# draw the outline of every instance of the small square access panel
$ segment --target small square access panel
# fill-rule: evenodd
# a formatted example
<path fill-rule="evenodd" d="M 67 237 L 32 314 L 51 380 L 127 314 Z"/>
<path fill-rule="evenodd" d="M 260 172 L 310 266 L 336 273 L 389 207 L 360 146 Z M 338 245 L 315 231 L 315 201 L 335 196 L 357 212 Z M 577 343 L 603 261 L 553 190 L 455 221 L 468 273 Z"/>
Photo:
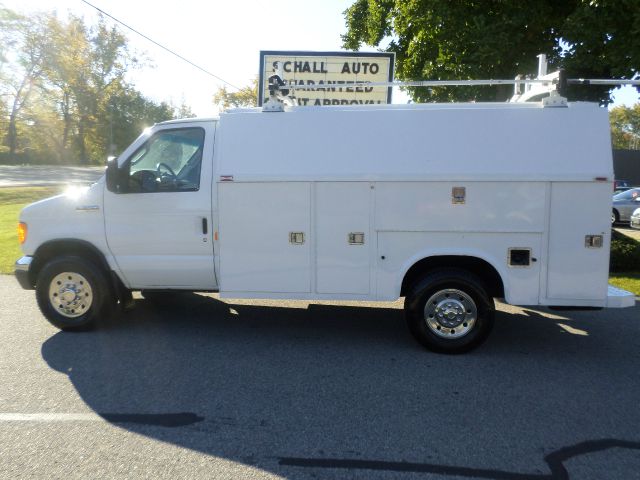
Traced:
<path fill-rule="evenodd" d="M 527 267 L 531 265 L 531 248 L 509 248 L 508 253 L 508 265 L 511 267 Z"/>

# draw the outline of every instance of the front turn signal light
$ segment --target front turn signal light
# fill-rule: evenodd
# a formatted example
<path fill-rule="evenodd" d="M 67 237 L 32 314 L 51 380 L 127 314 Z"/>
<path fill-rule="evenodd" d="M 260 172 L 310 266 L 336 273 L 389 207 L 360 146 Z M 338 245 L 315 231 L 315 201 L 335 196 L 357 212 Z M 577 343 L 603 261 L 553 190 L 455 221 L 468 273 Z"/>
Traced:
<path fill-rule="evenodd" d="M 20 244 L 22 244 L 26 241 L 28 229 L 27 231 L 27 224 L 21 221 L 18 225 L 18 239 Z"/>

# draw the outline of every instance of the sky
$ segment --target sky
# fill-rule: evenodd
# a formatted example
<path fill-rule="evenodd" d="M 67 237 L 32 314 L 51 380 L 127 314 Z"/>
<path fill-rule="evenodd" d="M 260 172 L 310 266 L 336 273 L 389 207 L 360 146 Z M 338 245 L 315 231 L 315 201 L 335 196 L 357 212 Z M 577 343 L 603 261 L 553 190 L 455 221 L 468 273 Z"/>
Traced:
<path fill-rule="evenodd" d="M 244 87 L 258 74 L 260 50 L 290 50 L 341 51 L 341 35 L 346 29 L 342 13 L 354 0 L 324 0 L 320 1 L 280 0 L 273 2 L 254 0 L 182 0 L 178 1 L 122 0 L 87 0 L 92 4 L 235 86 Z M 214 115 L 218 112 L 212 101 L 213 95 L 223 83 L 182 61 L 121 26 L 130 41 L 130 46 L 152 65 L 130 72 L 129 79 L 144 95 L 156 101 L 167 101 L 177 105 L 185 101 L 199 117 Z M 88 23 L 95 23 L 98 13 L 80 0 L 0 0 L 5 7 L 27 14 L 33 11 L 55 11 L 62 17 L 69 13 L 84 17 Z M 634 88 L 626 87 L 620 93 L 616 92 L 614 106 L 622 103 L 630 105 L 640 101 L 638 93 Z M 406 95 L 394 88 L 394 103 L 407 103 Z M 376 49 L 363 47 L 364 52 Z"/>

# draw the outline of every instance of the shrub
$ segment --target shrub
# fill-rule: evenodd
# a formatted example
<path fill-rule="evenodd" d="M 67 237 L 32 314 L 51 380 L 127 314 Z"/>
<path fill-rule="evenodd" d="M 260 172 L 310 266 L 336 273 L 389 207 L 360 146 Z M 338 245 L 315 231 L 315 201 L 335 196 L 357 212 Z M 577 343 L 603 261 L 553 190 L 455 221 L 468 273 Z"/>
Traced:
<path fill-rule="evenodd" d="M 610 272 L 621 272 L 640 271 L 640 242 L 616 231 L 612 229 L 612 234 L 610 258 Z"/>

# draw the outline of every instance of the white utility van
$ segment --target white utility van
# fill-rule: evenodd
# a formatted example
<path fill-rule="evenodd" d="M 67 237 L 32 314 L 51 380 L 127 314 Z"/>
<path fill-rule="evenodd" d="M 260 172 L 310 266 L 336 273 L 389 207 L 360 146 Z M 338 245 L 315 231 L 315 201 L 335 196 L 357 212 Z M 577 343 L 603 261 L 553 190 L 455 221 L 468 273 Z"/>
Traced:
<path fill-rule="evenodd" d="M 541 305 L 579 307 L 621 307 L 634 305 L 634 295 L 608 287 L 612 160 L 607 110 L 585 102 L 551 107 L 541 102 L 359 106 L 353 107 L 292 107 L 278 113 L 245 108 L 221 114 L 218 119 L 191 119 L 166 122 L 151 127 L 106 168 L 106 176 L 78 196 L 58 196 L 29 205 L 21 212 L 24 257 L 16 263 L 16 276 L 24 288 L 35 288 L 37 301 L 46 319 L 61 329 L 89 328 L 129 299 L 131 290 L 219 291 L 222 298 L 251 298 L 392 301 L 404 296 L 408 326 L 418 341 L 434 351 L 466 352 L 483 341 L 492 327 L 495 296 L 515 305 Z"/>

